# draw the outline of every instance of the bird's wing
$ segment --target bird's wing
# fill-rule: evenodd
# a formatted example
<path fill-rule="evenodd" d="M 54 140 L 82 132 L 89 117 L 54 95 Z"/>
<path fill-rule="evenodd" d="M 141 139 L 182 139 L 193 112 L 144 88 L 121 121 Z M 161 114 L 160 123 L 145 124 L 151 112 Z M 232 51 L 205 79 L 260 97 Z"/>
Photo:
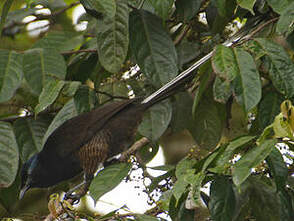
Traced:
<path fill-rule="evenodd" d="M 40 153 L 40 155 L 46 158 L 50 158 L 52 156 L 58 156 L 62 158 L 66 157 L 74 151 L 78 149 L 89 141 L 105 124 L 112 117 L 132 103 L 138 99 L 131 99 L 129 100 L 113 102 L 97 108 L 87 113 L 84 113 L 68 120 L 55 130 L 48 138 L 44 145 L 43 149 Z"/>

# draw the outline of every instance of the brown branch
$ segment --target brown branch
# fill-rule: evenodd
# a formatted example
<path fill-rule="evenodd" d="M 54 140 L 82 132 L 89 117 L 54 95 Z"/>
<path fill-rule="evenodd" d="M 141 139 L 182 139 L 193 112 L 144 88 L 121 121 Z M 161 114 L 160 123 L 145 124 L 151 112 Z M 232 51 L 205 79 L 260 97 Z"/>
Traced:
<path fill-rule="evenodd" d="M 272 23 L 276 22 L 279 18 L 280 17 L 276 17 L 272 19 L 271 19 L 264 23 L 260 25 L 254 30 L 252 31 L 248 37 L 248 39 L 250 39 L 256 34 L 262 30 L 263 28 Z"/>
<path fill-rule="evenodd" d="M 174 45 L 178 45 L 180 43 L 187 33 L 189 31 L 190 27 L 189 25 L 186 25 L 183 29 L 179 36 L 174 40 Z"/>
<path fill-rule="evenodd" d="M 129 156 L 133 154 L 141 148 L 145 146 L 150 143 L 149 139 L 145 137 L 142 138 L 134 143 L 129 149 L 123 152 L 120 158 L 120 161 L 126 161 L 129 157 Z"/>

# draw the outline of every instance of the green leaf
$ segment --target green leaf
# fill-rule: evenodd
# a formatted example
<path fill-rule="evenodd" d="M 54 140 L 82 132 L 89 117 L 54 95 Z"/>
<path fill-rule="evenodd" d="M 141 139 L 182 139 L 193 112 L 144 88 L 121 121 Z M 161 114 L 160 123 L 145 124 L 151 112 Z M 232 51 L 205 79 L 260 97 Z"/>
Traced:
<path fill-rule="evenodd" d="M 32 49 L 25 52 L 23 62 L 24 76 L 30 87 L 35 94 L 40 94 L 42 90 L 43 86 L 49 78 L 50 79 L 55 78 L 63 80 L 66 74 L 66 65 L 64 59 L 56 50 L 50 49 Z"/>
<path fill-rule="evenodd" d="M 239 6 L 248 10 L 253 14 L 254 14 L 253 8 L 256 1 L 257 0 L 237 0 L 237 3 Z"/>
<path fill-rule="evenodd" d="M 53 120 L 49 126 L 43 138 L 43 143 L 42 147 L 44 145 L 47 139 L 56 128 L 57 128 L 66 121 L 73 117 L 77 116 L 77 112 L 74 101 L 73 99 L 72 99 L 68 101 L 58 113 Z"/>
<path fill-rule="evenodd" d="M 128 175 L 129 171 L 131 168 L 131 164 L 124 163 L 120 163 L 118 164 L 114 164 L 109 166 L 105 168 L 97 174 L 97 175 L 93 180 L 89 189 L 90 193 L 90 196 L 96 201 L 103 195 L 108 192 L 114 188 Z"/>
<path fill-rule="evenodd" d="M 294 66 L 293 62 L 285 50 L 282 46 L 278 44 L 268 40 L 259 38 L 261 39 L 256 39 L 256 40 L 260 45 L 263 49 L 269 58 L 271 62 L 269 73 L 273 83 L 276 89 L 287 97 L 289 98 L 294 96 L 294 76 L 293 74 L 294 70 Z"/>
<path fill-rule="evenodd" d="M 275 139 L 269 139 L 271 140 L 266 140 L 258 146 L 256 146 L 243 155 L 239 161 L 237 161 L 233 168 L 232 172 L 234 184 L 238 186 L 242 184 L 247 178 L 250 174 L 251 173 L 251 169 L 257 166 L 258 165 L 270 154 L 274 147 L 277 142 Z"/>
<path fill-rule="evenodd" d="M 19 149 L 20 155 L 22 162 L 24 162 L 28 160 L 33 154 L 42 150 L 42 140 L 49 125 L 51 121 L 51 119 L 42 117 L 43 118 L 38 118 L 35 120 L 31 118 L 21 118 L 15 121 L 13 125 L 14 131 Z"/>
<path fill-rule="evenodd" d="M 280 14 L 288 7 L 289 7 L 289 3 L 293 0 L 267 0 L 267 2 L 271 7 L 274 11 Z"/>
<path fill-rule="evenodd" d="M 79 113 L 88 112 L 94 108 L 98 103 L 98 99 L 95 92 L 90 88 L 87 86 L 81 86 L 77 91 L 75 94 L 74 99 L 74 103 L 78 114 Z"/>
<path fill-rule="evenodd" d="M 136 220 L 139 221 L 157 221 L 159 220 L 155 217 L 150 216 L 143 214 L 140 215 L 139 213 L 137 216 L 136 214 Z"/>
<path fill-rule="evenodd" d="M 194 120 L 194 125 L 192 130 L 190 130 L 196 142 L 199 146 L 201 148 L 207 149 L 211 149 L 215 147 L 219 142 L 221 137 L 224 124 L 225 114 L 224 110 L 224 106 L 214 102 L 212 96 L 203 96 L 196 110 Z"/>
<path fill-rule="evenodd" d="M 216 167 L 208 170 L 213 171 L 223 170 L 225 169 L 225 165 L 230 163 L 229 160 L 231 160 L 236 150 L 246 144 L 247 144 L 255 139 L 255 136 L 241 136 L 243 137 L 235 138 L 237 139 L 231 141 L 225 149 L 223 153 L 217 158 L 216 163 Z"/>
<path fill-rule="evenodd" d="M 293 133 L 290 124 L 284 118 L 282 113 L 280 113 L 280 114 L 276 116 L 273 124 L 273 128 L 275 136 L 275 137 L 280 138 L 288 137 L 290 138 L 294 138 L 293 135 Z"/>
<path fill-rule="evenodd" d="M 238 48 L 233 48 L 239 70 L 238 76 L 234 79 L 234 92 L 238 103 L 242 104 L 246 112 L 250 111 L 253 108 L 257 105 L 261 98 L 261 88 L 262 88 L 260 79 L 259 74 L 256 68 L 256 65 L 251 55 L 247 52 L 243 50 Z"/>
<path fill-rule="evenodd" d="M 232 182 L 226 177 L 217 177 L 212 183 L 210 189 L 210 195 L 209 208 L 211 216 L 212 219 L 216 221 L 225 221 L 232 220 L 235 210 L 236 201 Z"/>
<path fill-rule="evenodd" d="M 10 8 L 13 2 L 13 0 L 6 0 L 2 9 L 0 24 L 0 38 L 1 36 L 3 27 L 4 27 L 6 19 L 7 16 Z"/>
<path fill-rule="evenodd" d="M 15 179 L 18 170 L 19 156 L 18 148 L 12 126 L 8 123 L 0 121 L 0 141 L 1 139 L 0 146 L 0 188 L 3 188 L 8 187 L 12 184 Z"/>
<path fill-rule="evenodd" d="M 231 86 L 230 82 L 227 81 L 220 78 L 221 77 L 216 77 L 213 86 L 213 90 L 214 100 L 218 102 L 223 103 L 225 104 L 231 96 L 232 94 Z"/>
<path fill-rule="evenodd" d="M 177 1 L 175 2 L 176 8 L 176 13 L 178 16 L 180 20 L 187 22 L 195 16 L 198 12 L 200 8 L 201 4 L 201 0 L 180 0 L 182 1 Z"/>
<path fill-rule="evenodd" d="M 168 100 L 163 102 L 162 102 L 155 105 L 150 108 L 145 112 L 144 117 L 142 122 L 139 126 L 138 130 L 141 135 L 145 136 L 150 139 L 150 140 L 155 141 L 164 133 L 168 126 L 170 122 L 172 114 L 172 107 L 169 101 Z"/>
<path fill-rule="evenodd" d="M 232 81 L 239 73 L 239 69 L 236 56 L 235 55 L 233 49 L 227 47 L 222 45 L 218 45 L 215 49 L 215 51 L 211 61 L 212 61 L 212 66 L 215 73 L 220 77 L 228 81 Z"/>
<path fill-rule="evenodd" d="M 119 81 L 115 81 L 115 82 L 106 83 L 100 86 L 99 89 L 102 93 L 98 92 L 99 102 L 102 103 L 108 101 L 110 97 L 108 95 L 104 94 L 103 93 L 105 93 L 109 94 L 113 96 L 121 96 L 127 98 L 128 96 L 129 90 L 127 84 L 124 82 Z"/>
<path fill-rule="evenodd" d="M 293 30 L 294 12 L 294 2 L 292 2 L 292 3 L 288 5 L 286 9 L 284 9 L 281 13 L 281 15 L 277 24 L 277 28 L 276 29 L 278 33 L 282 34 L 286 34 L 286 35 L 290 34 Z"/>
<path fill-rule="evenodd" d="M 116 10 L 116 4 L 115 0 L 80 0 L 81 3 L 85 8 L 95 10 L 102 13 L 103 14 L 107 16 L 111 17 L 115 16 Z"/>
<path fill-rule="evenodd" d="M 7 101 L 12 98 L 16 90 L 17 90 L 21 83 L 23 77 L 22 66 L 22 55 L 17 53 L 13 51 L 4 50 L 0 50 L 0 102 L 4 102 Z"/>
<path fill-rule="evenodd" d="M 122 67 L 122 65 L 127 55 L 129 43 L 129 15 L 128 0 L 116 0 L 116 11 L 114 16 L 105 16 L 102 20 L 98 20 L 98 26 L 99 26 L 97 34 L 97 49 L 99 57 L 99 60 L 102 66 L 108 71 L 112 73 L 117 73 Z"/>
<path fill-rule="evenodd" d="M 193 60 L 199 56 L 201 52 L 199 44 L 198 44 L 195 42 L 182 41 L 176 48 L 178 57 L 179 68 L 182 69 L 184 65 Z"/>
<path fill-rule="evenodd" d="M 265 94 L 264 95 L 258 107 L 258 116 L 257 116 L 260 127 L 263 129 L 272 123 L 277 115 L 280 113 L 280 104 L 282 103 L 283 99 L 283 97 L 279 94 L 273 91 L 270 91 Z"/>
<path fill-rule="evenodd" d="M 162 20 L 158 17 L 154 15 L 147 11 L 141 10 L 133 10 L 130 15 L 130 44 L 131 52 L 134 57 L 136 62 L 139 66 L 143 72 L 154 86 L 159 87 L 166 83 L 172 79 L 178 74 L 177 61 L 177 56 L 175 48 L 173 43 L 169 35 L 162 25 Z"/>
<path fill-rule="evenodd" d="M 48 35 L 47 35 L 36 42 L 32 47 L 33 48 L 53 49 L 57 50 L 59 52 L 73 50 L 83 42 L 83 36 L 81 35 L 77 35 L 77 34 L 73 32 L 59 31 L 53 31 L 48 33 Z"/>
<path fill-rule="evenodd" d="M 64 81 L 56 79 L 48 79 L 45 84 L 39 97 L 39 103 L 35 108 L 35 115 L 39 114 L 40 112 L 44 110 L 55 101 L 63 87 L 65 83 Z"/>
<path fill-rule="evenodd" d="M 276 148 L 273 149 L 273 150 L 266 159 L 267 164 L 269 165 L 270 171 L 275 181 L 277 189 L 278 190 L 282 191 L 285 187 L 288 175 L 288 169 L 286 164 L 280 151 Z"/>
<path fill-rule="evenodd" d="M 163 19 L 164 21 L 168 19 L 170 13 L 174 2 L 173 0 L 159 0 L 161 1 L 155 0 L 149 0 L 151 4 L 154 8 L 155 9 L 155 13 Z"/>
<path fill-rule="evenodd" d="M 181 160 L 176 166 L 176 170 L 175 174 L 177 178 L 179 178 L 185 174 L 187 170 L 193 168 L 197 161 L 193 158 L 185 158 Z"/>

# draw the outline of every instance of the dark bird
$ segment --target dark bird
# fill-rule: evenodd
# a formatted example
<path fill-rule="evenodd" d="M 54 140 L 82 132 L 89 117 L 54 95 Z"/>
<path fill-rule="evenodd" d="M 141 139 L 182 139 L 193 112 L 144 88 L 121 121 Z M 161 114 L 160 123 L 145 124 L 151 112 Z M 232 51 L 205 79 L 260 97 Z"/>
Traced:
<path fill-rule="evenodd" d="M 42 151 L 31 157 L 23 166 L 21 172 L 21 185 L 20 198 L 22 198 L 28 189 L 36 187 L 49 187 L 80 174 L 82 171 L 84 174 L 84 181 L 66 194 L 66 198 L 78 199 L 86 193 L 97 169 L 99 164 L 103 163 L 108 159 L 124 151 L 133 143 L 135 134 L 138 126 L 142 120 L 144 112 L 150 107 L 175 93 L 177 89 L 190 80 L 193 76 L 192 72 L 212 56 L 212 52 L 195 63 L 189 68 L 158 90 L 143 100 L 138 98 L 128 100 L 118 101 L 99 107 L 87 113 L 84 113 L 65 122 L 50 135 L 44 145 Z M 240 32 L 224 43 L 225 46 L 230 46 L 235 42 L 239 41 L 249 32 L 245 30 Z M 74 190 L 78 193 L 73 194 Z"/>

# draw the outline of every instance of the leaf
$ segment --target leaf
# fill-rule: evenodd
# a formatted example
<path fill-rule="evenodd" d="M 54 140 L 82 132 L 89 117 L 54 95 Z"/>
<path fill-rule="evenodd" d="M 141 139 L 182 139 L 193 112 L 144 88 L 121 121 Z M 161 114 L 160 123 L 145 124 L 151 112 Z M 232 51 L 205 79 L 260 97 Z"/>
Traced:
<path fill-rule="evenodd" d="M 174 1 L 172 0 L 159 0 L 161 1 L 155 0 L 149 0 L 151 4 L 154 8 L 157 15 L 161 17 L 163 20 L 163 21 L 167 20 L 171 11 Z"/>
<path fill-rule="evenodd" d="M 288 7 L 289 7 L 289 0 L 267 0 L 267 2 L 274 11 L 280 14 Z"/>
<path fill-rule="evenodd" d="M 237 0 L 237 3 L 239 6 L 248 10 L 253 14 L 254 14 L 253 8 L 256 1 L 257 0 Z"/>
<path fill-rule="evenodd" d="M 282 191 L 285 187 L 288 175 L 288 169 L 281 153 L 277 148 L 274 148 L 273 150 L 266 159 L 266 161 L 269 166 L 271 174 L 274 178 L 276 184 L 277 190 Z"/>
<path fill-rule="evenodd" d="M 105 102 L 109 100 L 109 96 L 103 93 L 105 93 L 109 94 L 113 96 L 121 96 L 127 98 L 128 96 L 129 91 L 128 86 L 125 82 L 117 81 L 114 82 L 106 83 L 100 86 L 99 89 L 102 93 L 101 93 L 98 92 L 99 102 L 101 103 Z M 133 87 L 132 88 L 133 90 Z"/>
<path fill-rule="evenodd" d="M 65 78 L 66 72 L 66 65 L 64 59 L 56 50 L 50 49 L 33 49 L 27 50 L 24 54 L 24 63 L 23 67 L 24 71 L 24 76 L 30 87 L 35 94 L 41 94 L 42 88 L 45 84 L 48 79 L 56 78 L 62 80 Z"/>
<path fill-rule="evenodd" d="M 229 160 L 231 160 L 236 150 L 237 149 L 248 143 L 253 141 L 255 138 L 255 136 L 241 136 L 243 137 L 236 138 L 236 139 L 231 141 L 224 150 L 224 152 L 217 158 L 216 163 L 216 167 L 214 168 L 209 169 L 210 171 L 214 172 L 221 170 L 223 171 L 225 169 L 225 165 L 228 164 L 229 164 Z"/>
<path fill-rule="evenodd" d="M 232 94 L 231 86 L 230 82 L 226 81 L 227 80 L 223 80 L 219 77 L 216 77 L 213 86 L 213 90 L 214 100 L 218 102 L 223 103 L 225 104 L 231 96 Z"/>
<path fill-rule="evenodd" d="M 73 99 L 72 99 L 68 101 L 58 113 L 53 120 L 49 126 L 43 138 L 43 143 L 42 147 L 44 145 L 47 139 L 56 128 L 57 128 L 66 121 L 73 117 L 77 116 L 77 111 Z"/>
<path fill-rule="evenodd" d="M 283 99 L 278 93 L 271 91 L 270 91 L 265 94 L 264 95 L 259 105 L 258 106 L 258 116 L 257 116 L 260 127 L 263 129 L 272 123 L 277 115 L 279 114 L 280 110 L 280 104 L 282 103 Z"/>
<path fill-rule="evenodd" d="M 270 154 L 274 147 L 277 142 L 275 139 L 269 139 L 271 140 L 266 140 L 258 146 L 255 147 L 250 150 L 242 156 L 240 160 L 238 160 L 234 166 L 232 171 L 233 179 L 234 184 L 238 186 L 242 184 L 247 178 L 250 174 L 251 173 L 251 169 L 257 166 L 258 165 Z"/>
<path fill-rule="evenodd" d="M 8 14 L 10 8 L 13 2 L 13 0 L 6 0 L 6 1 L 3 6 L 1 15 L 0 24 L 0 36 L 1 38 L 2 31 L 5 24 L 6 18 Z"/>
<path fill-rule="evenodd" d="M 234 93 L 236 97 L 238 103 L 242 104 L 246 112 L 250 111 L 253 108 L 257 105 L 261 98 L 261 81 L 257 70 L 256 65 L 251 55 L 247 52 L 241 49 L 233 48 L 239 70 L 238 76 L 234 79 Z"/>
<path fill-rule="evenodd" d="M 136 62 L 139 66 L 142 71 L 148 78 L 148 79 L 154 86 L 159 87 L 166 83 L 172 79 L 178 74 L 177 61 L 177 56 L 175 48 L 173 43 L 169 35 L 162 25 L 162 20 L 158 17 L 154 15 L 147 11 L 141 10 L 133 10 L 130 15 L 130 44 L 131 52 L 134 57 Z"/>
<path fill-rule="evenodd" d="M 13 125 L 14 131 L 19 149 L 20 155 L 22 162 L 26 162 L 33 154 L 42 150 L 42 140 L 49 125 L 52 119 L 43 117 L 42 118 L 38 118 L 35 120 L 31 118 L 21 118 L 15 121 Z"/>
<path fill-rule="evenodd" d="M 65 83 L 64 81 L 56 79 L 48 79 L 45 84 L 44 88 L 43 88 L 41 93 L 39 97 L 39 102 L 37 106 L 35 108 L 35 116 L 44 110 L 55 101 L 63 87 Z"/>
<path fill-rule="evenodd" d="M 216 221 L 223 221 L 232 220 L 235 211 L 235 207 L 236 201 L 234 192 L 231 180 L 228 179 L 230 178 L 224 177 L 217 177 L 212 183 L 210 189 L 210 194 L 209 209 L 211 216 L 212 219 Z"/>
<path fill-rule="evenodd" d="M 141 135 L 144 136 L 153 141 L 155 141 L 164 133 L 168 126 L 170 122 L 172 114 L 172 108 L 170 103 L 167 99 L 167 101 L 162 102 L 155 105 L 150 108 L 145 112 L 143 120 L 139 126 L 138 130 Z"/>
<path fill-rule="evenodd" d="M 95 10 L 102 13 L 103 14 L 107 16 L 112 17 L 115 15 L 116 11 L 116 7 L 115 0 L 81 0 L 80 2 L 86 9 L 90 9 Z"/>
<path fill-rule="evenodd" d="M 3 188 L 8 187 L 12 184 L 15 179 L 18 170 L 19 156 L 18 148 L 15 137 L 14 135 L 12 126 L 8 123 L 0 121 L 0 163 L 1 161 L 0 168 L 0 188 Z"/>
<path fill-rule="evenodd" d="M 98 100 L 96 94 L 92 89 L 87 86 L 81 86 L 77 91 L 75 94 L 74 98 L 74 102 L 77 113 L 89 112 L 91 110 L 98 104 Z"/>
<path fill-rule="evenodd" d="M 187 22 L 195 16 L 198 12 L 200 8 L 201 4 L 201 0 L 180 0 L 182 1 L 177 1 L 175 2 L 176 8 L 176 13 L 181 21 L 183 21 Z"/>
<path fill-rule="evenodd" d="M 239 73 L 239 69 L 236 56 L 235 55 L 233 49 L 227 47 L 222 45 L 218 45 L 215 49 L 214 54 L 211 61 L 212 61 L 212 66 L 214 71 L 217 75 L 218 76 L 227 81 L 232 81 Z"/>
<path fill-rule="evenodd" d="M 190 130 L 196 142 L 199 146 L 201 148 L 207 149 L 211 149 L 215 147 L 219 142 L 221 137 L 224 124 L 225 114 L 223 105 L 216 104 L 213 100 L 212 96 L 204 96 L 201 100 L 196 110 L 194 120 L 194 125 L 192 130 Z"/>
<path fill-rule="evenodd" d="M 128 175 L 129 171 L 131 168 L 131 164 L 125 163 L 121 163 L 117 164 L 114 164 L 109 166 L 105 168 L 97 174 L 97 175 L 93 180 L 91 184 L 89 189 L 90 193 L 90 196 L 96 201 L 103 195 L 108 192 L 114 188 Z"/>
<path fill-rule="evenodd" d="M 276 29 L 278 33 L 282 34 L 286 34 L 286 35 L 290 34 L 293 30 L 294 12 L 294 2 L 291 2 L 281 13 L 281 15 L 277 24 L 277 25 Z"/>
<path fill-rule="evenodd" d="M 139 214 L 137 215 L 136 216 L 136 220 L 139 221 L 157 221 L 159 220 L 155 217 L 150 216 L 143 214 Z"/>
<path fill-rule="evenodd" d="M 4 102 L 7 101 L 12 98 L 16 90 L 17 90 L 21 83 L 23 77 L 22 66 L 22 55 L 17 53 L 13 51 L 4 50 L 0 50 L 0 102 Z"/>
<path fill-rule="evenodd" d="M 99 28 L 97 34 L 97 49 L 101 65 L 108 71 L 112 73 L 117 73 L 122 67 L 122 65 L 127 55 L 129 43 L 129 15 L 128 0 L 116 0 L 116 11 L 114 16 L 104 16 L 103 20 L 98 20 L 98 24 Z"/>
<path fill-rule="evenodd" d="M 35 43 L 32 47 L 33 48 L 53 49 L 57 50 L 59 52 L 73 50 L 83 42 L 83 36 L 81 35 L 77 35 L 77 34 L 73 32 L 61 31 L 53 31 L 48 33 L 49 34 L 44 37 L 43 37 Z"/>
<path fill-rule="evenodd" d="M 293 133 L 290 124 L 285 120 L 281 112 L 280 114 L 276 116 L 274 121 L 273 124 L 273 128 L 275 136 L 275 137 L 279 138 L 290 137 L 288 138 L 293 138 Z"/>
<path fill-rule="evenodd" d="M 283 94 L 287 97 L 289 98 L 294 96 L 294 74 L 293 76 L 294 68 L 294 64 L 285 50 L 282 46 L 268 40 L 259 38 L 261 39 L 256 39 L 256 40 L 260 45 L 263 49 L 269 58 L 271 62 L 271 64 L 269 72 L 270 77 L 272 80 L 273 84 L 278 91 Z"/>
<path fill-rule="evenodd" d="M 194 42 L 182 41 L 176 48 L 177 53 L 178 57 L 179 68 L 182 69 L 185 64 L 192 61 L 193 60 L 199 56 L 201 52 L 199 44 L 198 44 Z"/>

